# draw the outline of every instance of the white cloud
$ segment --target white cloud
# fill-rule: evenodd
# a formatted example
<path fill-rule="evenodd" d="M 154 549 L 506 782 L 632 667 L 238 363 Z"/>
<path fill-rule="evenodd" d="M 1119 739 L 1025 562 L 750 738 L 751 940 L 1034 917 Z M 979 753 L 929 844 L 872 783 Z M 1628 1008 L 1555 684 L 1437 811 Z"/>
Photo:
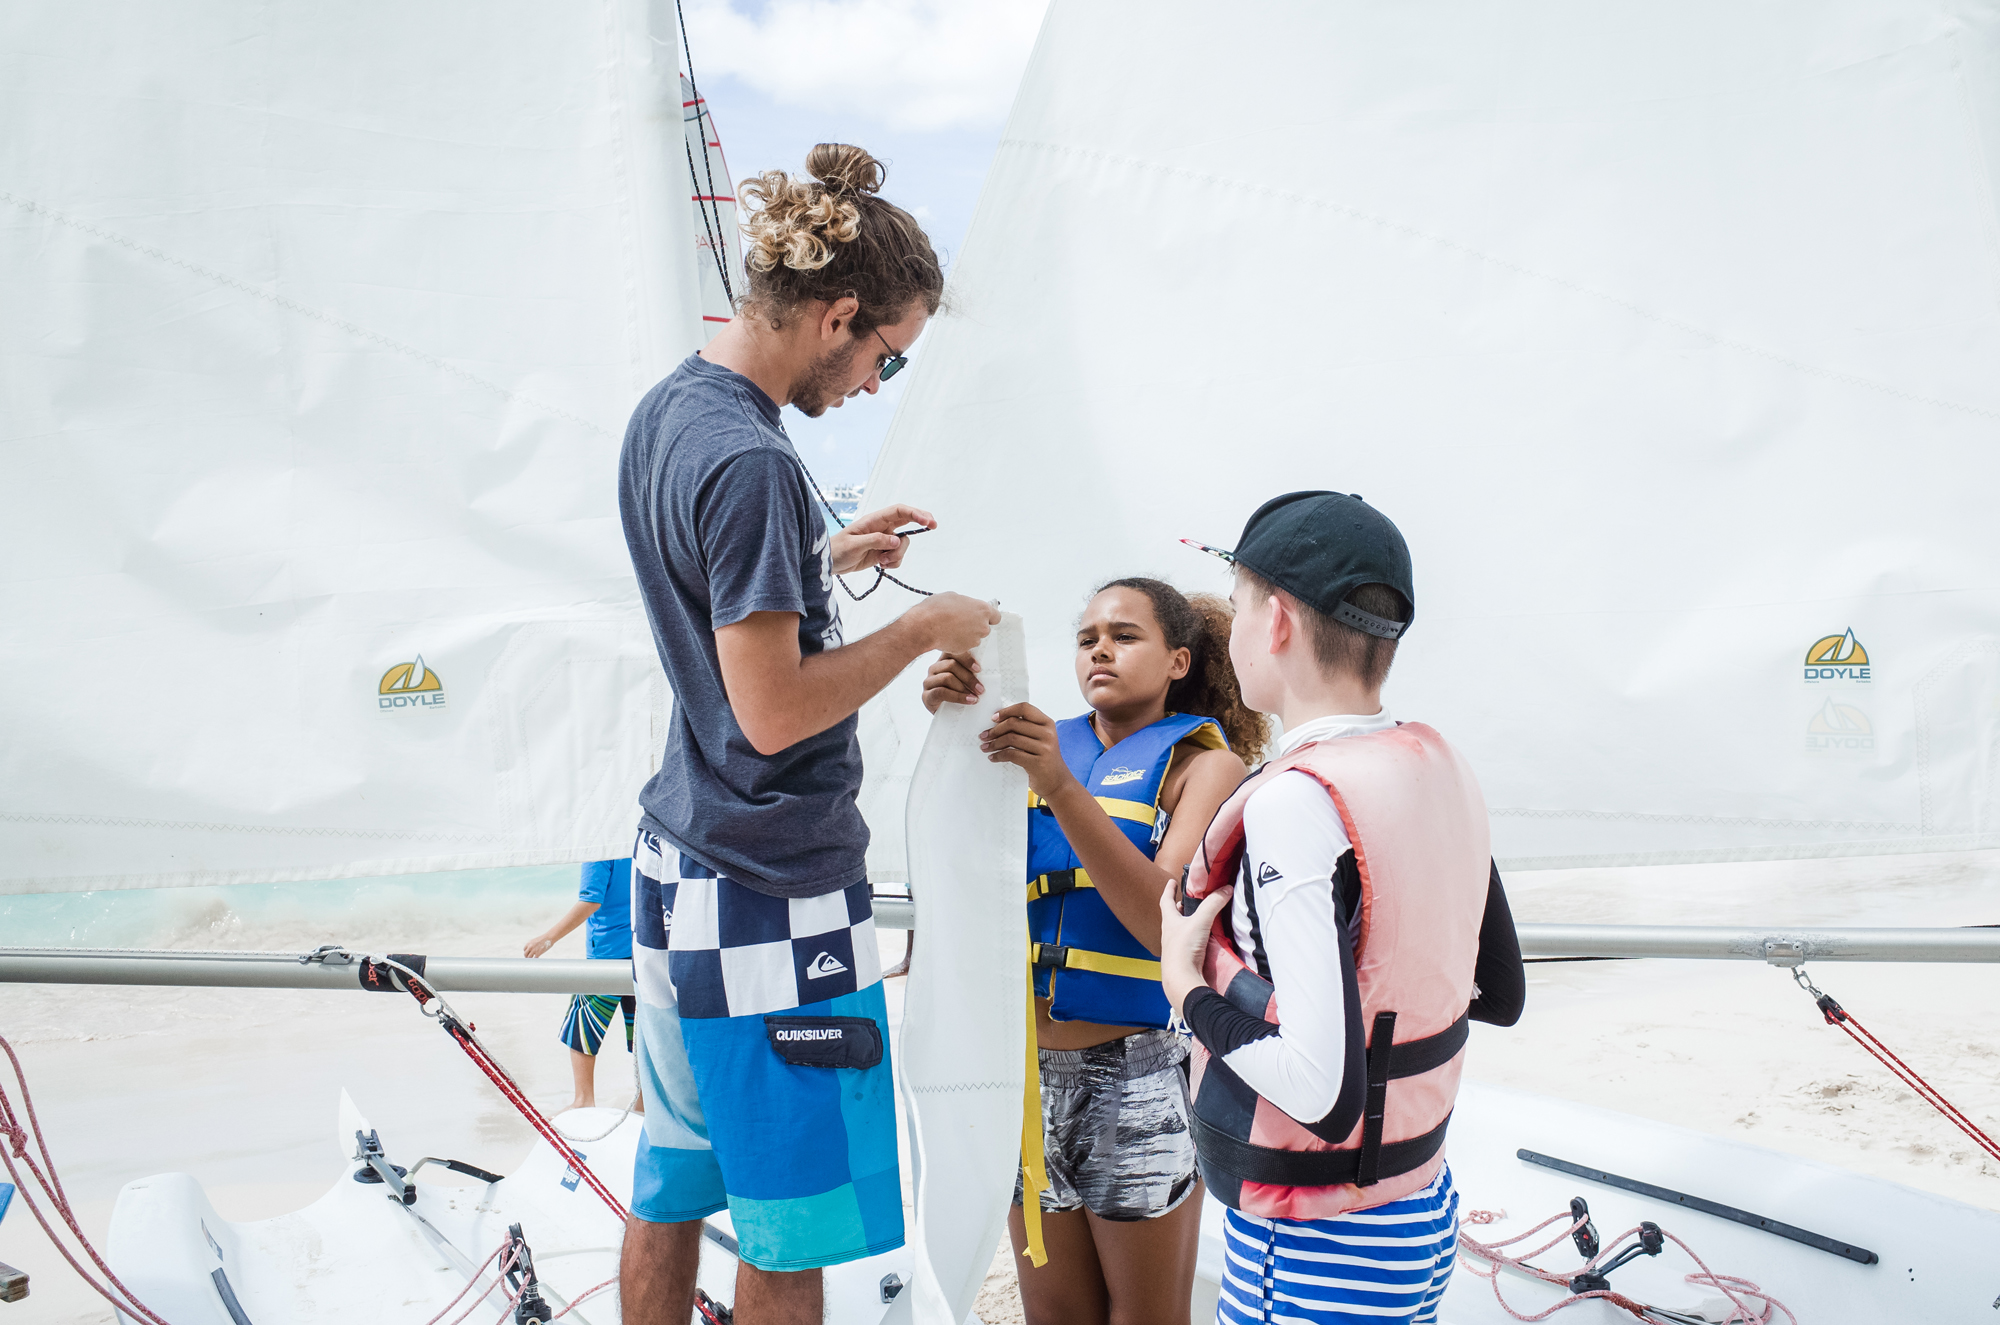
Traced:
<path fill-rule="evenodd" d="M 1034 41 L 1048 0 L 773 0 L 754 16 L 727 0 L 688 0 L 685 11 L 698 74 L 730 74 L 781 105 L 860 115 L 901 129 L 948 129 L 996 126 L 1004 119 Z"/>

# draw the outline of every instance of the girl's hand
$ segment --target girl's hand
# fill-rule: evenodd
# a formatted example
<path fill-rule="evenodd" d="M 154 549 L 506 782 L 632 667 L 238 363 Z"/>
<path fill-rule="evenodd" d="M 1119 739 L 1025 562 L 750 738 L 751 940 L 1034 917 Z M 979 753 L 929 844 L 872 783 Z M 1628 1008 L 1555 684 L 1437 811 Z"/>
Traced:
<path fill-rule="evenodd" d="M 1045 800 L 1065 784 L 1075 781 L 1061 757 L 1055 722 L 1030 704 L 1023 702 L 998 710 L 991 727 L 980 733 L 982 751 L 988 753 L 990 761 L 1012 763 L 1027 771 L 1031 789 Z"/>
<path fill-rule="evenodd" d="M 946 701 L 965 704 L 975 703 L 985 689 L 974 674 L 981 669 L 969 654 L 946 654 L 934 662 L 925 676 L 922 694 L 926 709 L 934 715 Z"/>
<path fill-rule="evenodd" d="M 1173 1012 L 1180 1014 L 1189 993 L 1206 983 L 1201 970 L 1207 945 L 1217 917 L 1233 896 L 1233 887 L 1225 886 L 1205 896 L 1192 916 L 1181 915 L 1178 881 L 1169 881 L 1161 896 L 1161 956 L 1162 984 Z"/>
<path fill-rule="evenodd" d="M 538 958 L 543 955 L 553 946 L 554 940 L 545 933 L 530 940 L 524 947 L 523 952 L 525 958 Z"/>

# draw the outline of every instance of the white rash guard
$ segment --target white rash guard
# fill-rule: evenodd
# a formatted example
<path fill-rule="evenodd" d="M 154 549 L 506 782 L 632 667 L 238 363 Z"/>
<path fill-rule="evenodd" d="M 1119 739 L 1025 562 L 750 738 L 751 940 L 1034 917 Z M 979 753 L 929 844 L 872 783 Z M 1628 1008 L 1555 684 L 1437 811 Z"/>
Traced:
<path fill-rule="evenodd" d="M 1278 775 L 1251 797 L 1244 810 L 1245 850 L 1254 887 L 1257 922 L 1253 933 L 1250 904 L 1241 883 L 1229 906 L 1237 950 L 1255 965 L 1260 952 L 1276 991 L 1282 1022 L 1277 1034 L 1261 1036 L 1230 1050 L 1221 1057 L 1247 1085 L 1293 1118 L 1316 1121 L 1331 1112 L 1342 1088 L 1347 1048 L 1345 1021 L 1349 991 L 1343 988 L 1342 963 L 1333 956 L 1349 941 L 1337 918 L 1333 877 L 1339 860 L 1352 846 L 1330 795 L 1312 775 L 1294 771 Z M 1396 725 L 1386 708 L 1373 716 L 1336 715 L 1320 718 L 1285 733 L 1274 758 L 1312 742 L 1376 732 Z"/>

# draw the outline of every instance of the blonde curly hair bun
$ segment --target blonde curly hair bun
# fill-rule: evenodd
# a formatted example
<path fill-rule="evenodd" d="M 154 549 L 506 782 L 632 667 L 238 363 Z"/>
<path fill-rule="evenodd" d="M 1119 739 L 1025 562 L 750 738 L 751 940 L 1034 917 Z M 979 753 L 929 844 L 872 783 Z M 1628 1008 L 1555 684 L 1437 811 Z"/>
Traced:
<path fill-rule="evenodd" d="M 919 297 L 934 314 L 943 290 L 941 268 L 924 232 L 907 212 L 877 197 L 887 175 L 883 164 L 858 145 L 817 144 L 806 157 L 807 179 L 773 169 L 741 182 L 737 195 L 749 208 L 743 227 L 751 288 L 745 307 L 762 309 L 774 322 L 804 299 L 830 301 L 851 294 L 864 305 L 854 329 L 857 335 L 886 320 L 892 322 Z"/>

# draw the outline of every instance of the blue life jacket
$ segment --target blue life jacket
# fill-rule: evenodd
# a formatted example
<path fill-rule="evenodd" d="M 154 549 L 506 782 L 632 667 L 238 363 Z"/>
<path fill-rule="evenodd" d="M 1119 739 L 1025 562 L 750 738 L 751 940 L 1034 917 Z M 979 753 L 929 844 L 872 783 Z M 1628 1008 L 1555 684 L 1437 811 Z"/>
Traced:
<path fill-rule="evenodd" d="M 1166 1027 L 1170 1010 L 1160 983 L 1159 960 L 1127 930 L 1094 887 L 1050 808 L 1031 792 L 1027 868 L 1031 955 L 1036 996 L 1051 998 L 1050 1018 L 1139 1027 Z M 1056 723 L 1064 764 L 1147 859 L 1154 858 L 1171 816 L 1159 808 L 1159 797 L 1177 744 L 1191 737 L 1205 748 L 1229 748 L 1218 725 L 1208 717 L 1171 714 L 1106 749 L 1100 742 L 1088 714 Z"/>

